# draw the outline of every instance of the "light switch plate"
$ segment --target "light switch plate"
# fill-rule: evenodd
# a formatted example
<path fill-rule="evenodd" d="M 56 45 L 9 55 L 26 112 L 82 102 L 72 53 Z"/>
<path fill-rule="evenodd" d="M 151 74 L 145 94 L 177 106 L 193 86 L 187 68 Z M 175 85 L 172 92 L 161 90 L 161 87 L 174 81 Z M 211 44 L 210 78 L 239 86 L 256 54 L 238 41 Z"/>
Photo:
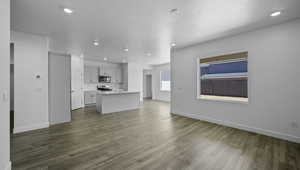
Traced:
<path fill-rule="evenodd" d="M 3 102 L 7 102 L 8 100 L 8 93 L 5 89 L 4 91 L 1 91 L 2 100 Z"/>

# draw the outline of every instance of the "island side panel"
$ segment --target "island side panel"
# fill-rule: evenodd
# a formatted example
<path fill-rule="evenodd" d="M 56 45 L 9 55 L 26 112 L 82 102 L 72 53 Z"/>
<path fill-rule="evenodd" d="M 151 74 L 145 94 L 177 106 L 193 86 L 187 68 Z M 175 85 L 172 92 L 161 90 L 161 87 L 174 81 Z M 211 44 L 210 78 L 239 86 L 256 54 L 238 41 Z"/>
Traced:
<path fill-rule="evenodd" d="M 117 112 L 123 111 L 130 110 L 138 109 L 140 106 L 140 93 L 122 93 L 118 94 L 114 94 L 106 95 L 102 95 L 102 112 L 103 114 Z"/>
<path fill-rule="evenodd" d="M 96 108 L 97 112 L 102 113 L 102 95 L 97 93 L 96 98 Z"/>

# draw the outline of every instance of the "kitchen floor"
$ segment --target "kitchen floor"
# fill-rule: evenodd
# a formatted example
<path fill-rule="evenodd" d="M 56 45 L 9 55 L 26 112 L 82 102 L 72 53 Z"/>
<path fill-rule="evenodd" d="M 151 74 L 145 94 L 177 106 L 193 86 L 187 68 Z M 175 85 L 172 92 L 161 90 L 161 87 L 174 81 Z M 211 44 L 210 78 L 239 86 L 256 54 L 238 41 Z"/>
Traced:
<path fill-rule="evenodd" d="M 140 110 L 129 111 L 103 115 L 98 114 L 95 107 L 90 107 L 73 111 L 73 118 L 72 122 L 54 126 L 44 129 L 18 134 L 12 136 L 11 145 L 13 169 L 27 170 L 64 170 L 107 169 L 112 170 L 131 169 L 151 169 L 162 170 L 166 169 L 175 170 L 197 170 L 201 169 L 206 170 L 214 169 L 219 170 L 263 170 L 300 169 L 300 145 L 298 144 L 231 128 L 170 114 L 169 103 L 149 100 L 145 100 Z"/>

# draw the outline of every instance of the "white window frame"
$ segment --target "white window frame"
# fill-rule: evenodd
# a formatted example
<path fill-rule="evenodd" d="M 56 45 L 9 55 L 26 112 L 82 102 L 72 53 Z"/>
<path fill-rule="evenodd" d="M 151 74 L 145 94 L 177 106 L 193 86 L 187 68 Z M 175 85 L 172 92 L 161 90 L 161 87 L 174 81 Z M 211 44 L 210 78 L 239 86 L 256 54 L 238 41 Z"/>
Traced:
<path fill-rule="evenodd" d="M 249 76 L 248 79 L 248 89 L 247 87 L 248 93 L 248 98 L 246 99 L 242 99 L 235 97 L 230 97 L 214 96 L 214 97 L 202 95 L 200 94 L 201 90 L 201 85 L 200 78 L 199 78 L 201 74 L 200 71 L 200 59 L 204 58 L 202 57 L 197 57 L 196 60 L 197 65 L 196 84 L 196 93 L 197 91 L 196 98 L 199 100 L 218 101 L 222 102 L 237 103 L 245 104 L 249 104 L 250 92 L 249 94 L 250 85 L 249 80 Z M 231 52 L 227 54 L 234 53 L 239 53 L 237 52 Z M 217 55 L 211 55 L 214 56 L 218 56 L 219 54 Z M 248 53 L 249 55 L 249 52 Z M 249 66 L 249 63 L 248 64 Z M 249 70 L 248 71 L 249 73 Z"/>

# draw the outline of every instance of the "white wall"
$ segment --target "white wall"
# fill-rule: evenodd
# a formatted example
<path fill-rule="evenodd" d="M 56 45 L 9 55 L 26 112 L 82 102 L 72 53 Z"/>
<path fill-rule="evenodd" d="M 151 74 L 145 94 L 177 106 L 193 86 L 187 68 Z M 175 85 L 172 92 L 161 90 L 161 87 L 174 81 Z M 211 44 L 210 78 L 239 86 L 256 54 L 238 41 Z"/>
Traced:
<path fill-rule="evenodd" d="M 17 32 L 12 32 L 11 37 L 14 44 L 14 52 L 15 80 L 15 87 L 14 85 L 15 93 L 15 122 L 14 133 L 41 128 L 49 126 L 48 113 L 48 39 L 45 37 Z M 40 79 L 35 77 L 40 74 Z"/>
<path fill-rule="evenodd" d="M 10 145 L 9 124 L 9 86 L 10 78 L 9 80 L 10 68 L 9 42 L 10 38 L 10 0 L 0 0 L 0 20 L 1 24 L 0 29 L 0 82 L 0 170 L 10 170 Z"/>
<path fill-rule="evenodd" d="M 300 20 L 295 21 L 286 23 L 279 25 L 218 40 L 191 46 L 173 51 L 171 56 L 172 86 L 172 96 L 171 109 L 173 113 L 222 124 L 243 129 L 294 141 L 300 142 L 300 100 L 300 77 L 299 79 L 300 72 L 299 66 L 300 60 Z M 244 104 L 223 102 L 196 100 L 196 58 L 220 55 L 239 51 L 249 51 L 248 61 L 249 83 L 249 104 Z"/>
<path fill-rule="evenodd" d="M 168 103 L 170 100 L 170 92 L 166 91 L 161 91 L 160 88 L 160 72 L 163 71 L 169 71 L 170 69 L 170 63 L 166 63 L 168 64 L 165 64 L 153 66 L 152 73 L 152 94 L 153 94 L 152 98 L 155 100 L 167 101 Z"/>

